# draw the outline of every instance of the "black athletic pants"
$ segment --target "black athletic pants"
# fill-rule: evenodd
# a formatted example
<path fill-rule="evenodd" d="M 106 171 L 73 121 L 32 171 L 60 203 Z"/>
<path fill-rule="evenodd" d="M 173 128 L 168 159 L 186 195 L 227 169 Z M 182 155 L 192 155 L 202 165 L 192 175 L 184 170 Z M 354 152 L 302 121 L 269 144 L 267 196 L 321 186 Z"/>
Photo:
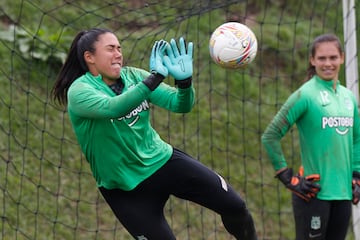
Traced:
<path fill-rule="evenodd" d="M 238 239 L 245 240 L 253 240 L 257 239 L 253 220 L 242 198 L 225 182 L 223 178 L 188 155 L 174 148 L 174 152 L 170 160 L 161 168 L 150 177 L 137 186 L 133 191 L 125 191 L 118 189 L 109 190 L 104 188 L 100 188 L 101 193 L 119 220 L 128 231 L 135 239 L 160 240 L 173 240 L 175 237 L 170 228 L 164 216 L 164 207 L 170 195 L 195 202 L 220 214 L 226 230 Z"/>
<path fill-rule="evenodd" d="M 295 219 L 296 235 L 296 240 L 344 240 L 348 230 L 351 213 L 351 200 L 337 200 L 327 201 L 314 198 L 307 202 L 294 194 L 292 197 L 293 210 Z"/>

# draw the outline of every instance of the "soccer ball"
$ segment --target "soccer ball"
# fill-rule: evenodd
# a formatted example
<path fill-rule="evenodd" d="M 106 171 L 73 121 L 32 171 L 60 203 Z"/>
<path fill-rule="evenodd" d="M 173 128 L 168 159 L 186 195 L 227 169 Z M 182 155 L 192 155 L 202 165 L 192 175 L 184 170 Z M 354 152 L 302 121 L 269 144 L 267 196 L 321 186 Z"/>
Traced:
<path fill-rule="evenodd" d="M 252 30 L 245 25 L 237 22 L 228 22 L 221 25 L 217 28 L 215 30 L 210 37 L 209 46 L 210 55 L 214 62 L 220 66 L 224 68 L 233 69 L 241 68 L 246 66 L 253 61 L 256 56 L 257 52 L 257 40 L 255 35 Z"/>

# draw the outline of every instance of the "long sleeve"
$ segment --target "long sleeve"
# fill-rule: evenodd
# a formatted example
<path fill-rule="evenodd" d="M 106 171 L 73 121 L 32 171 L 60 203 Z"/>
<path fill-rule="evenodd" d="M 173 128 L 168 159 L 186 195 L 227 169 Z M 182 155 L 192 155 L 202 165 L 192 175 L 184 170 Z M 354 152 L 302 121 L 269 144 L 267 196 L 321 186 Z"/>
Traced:
<path fill-rule="evenodd" d="M 188 88 L 183 89 L 181 88 L 177 88 L 164 84 L 160 84 L 160 86 L 152 93 L 150 97 L 150 101 L 154 104 L 158 106 L 166 109 L 173 112 L 180 113 L 185 113 L 190 112 L 194 104 L 195 94 L 195 89 L 191 86 Z"/>

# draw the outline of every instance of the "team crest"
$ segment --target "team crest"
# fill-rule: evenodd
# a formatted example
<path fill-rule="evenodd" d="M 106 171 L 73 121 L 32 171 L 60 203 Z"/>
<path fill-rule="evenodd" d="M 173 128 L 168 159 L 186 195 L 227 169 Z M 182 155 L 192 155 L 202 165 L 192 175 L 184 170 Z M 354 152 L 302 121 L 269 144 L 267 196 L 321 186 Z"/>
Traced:
<path fill-rule="evenodd" d="M 311 229 L 316 230 L 320 229 L 321 225 L 321 221 L 319 216 L 312 216 L 311 223 Z"/>
<path fill-rule="evenodd" d="M 345 107 L 346 109 L 351 110 L 352 110 L 352 103 L 350 99 L 348 98 L 347 97 L 344 101 Z"/>

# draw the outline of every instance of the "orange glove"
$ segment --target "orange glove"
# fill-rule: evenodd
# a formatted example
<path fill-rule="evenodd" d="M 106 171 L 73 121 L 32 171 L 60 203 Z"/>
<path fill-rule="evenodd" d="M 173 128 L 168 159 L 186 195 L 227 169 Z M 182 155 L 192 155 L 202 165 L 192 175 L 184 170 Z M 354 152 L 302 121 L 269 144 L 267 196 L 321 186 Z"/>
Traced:
<path fill-rule="evenodd" d="M 359 202 L 360 198 L 360 172 L 353 171 L 355 172 L 353 172 L 352 189 L 352 197 L 353 195 L 352 203 L 356 205 Z"/>
<path fill-rule="evenodd" d="M 293 176 L 293 172 L 291 168 L 287 168 L 279 172 L 276 176 L 287 188 L 306 201 L 310 201 L 310 199 L 316 197 L 317 193 L 319 192 L 321 188 L 319 184 L 315 183 L 315 182 L 320 180 L 320 175 L 318 174 L 313 174 L 306 177 L 302 176 L 304 175 L 303 167 L 300 167 L 299 172 L 298 174 L 294 175 Z"/>

